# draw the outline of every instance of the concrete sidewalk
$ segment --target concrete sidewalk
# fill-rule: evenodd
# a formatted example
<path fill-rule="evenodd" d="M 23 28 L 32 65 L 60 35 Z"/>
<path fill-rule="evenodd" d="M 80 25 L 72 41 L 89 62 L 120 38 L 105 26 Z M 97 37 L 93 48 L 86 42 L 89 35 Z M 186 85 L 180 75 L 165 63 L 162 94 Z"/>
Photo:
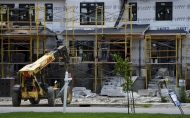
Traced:
<path fill-rule="evenodd" d="M 69 107 L 120 107 L 120 108 L 124 107 L 128 108 L 127 101 L 122 101 L 122 103 L 119 101 L 115 101 L 112 103 L 113 102 L 105 103 L 107 102 L 102 103 L 98 102 L 95 103 L 95 102 L 90 103 L 90 101 L 88 102 L 84 102 L 82 98 L 81 100 L 83 101 L 78 100 L 78 102 L 74 102 L 74 101 L 70 104 L 66 105 Z M 147 108 L 145 107 L 152 108 L 172 108 L 177 107 L 171 102 L 165 103 L 161 103 L 150 101 L 144 102 L 136 101 L 135 104 L 135 108 Z M 44 107 L 42 106 L 47 107 L 48 107 L 48 103 L 47 100 L 43 100 L 37 105 L 31 105 L 28 99 L 27 101 L 22 100 L 21 102 L 21 106 L 20 107 L 24 106 L 25 107 L 30 106 L 34 107 L 37 106 Z M 9 96 L 9 98 L 2 98 L 1 96 L 0 103 L 0 107 L 12 107 L 12 100 Z M 61 101 L 62 100 L 57 99 L 55 102 L 55 107 L 61 107 L 63 105 Z M 182 103 L 181 106 L 183 108 L 189 108 L 190 110 L 190 103 Z M 92 98 L 95 99 L 97 98 Z M 144 99 L 146 99 L 145 97 Z M 84 100 L 86 100 L 85 98 Z"/>
<path fill-rule="evenodd" d="M 128 113 L 128 109 L 126 108 L 107 107 L 75 107 L 67 107 L 66 109 L 66 113 L 74 113 L 78 112 L 87 113 L 103 113 L 107 112 L 114 113 Z M 53 107 L 55 108 L 49 107 L 9 107 L 3 108 L 5 107 L 0 107 L 0 113 L 20 112 L 63 112 L 63 107 Z M 135 113 L 140 113 L 157 114 L 181 114 L 180 110 L 176 107 L 174 108 L 142 108 L 135 108 Z M 183 108 L 184 115 L 185 114 L 190 114 L 190 109 L 188 108 Z M 131 113 L 131 108 L 130 111 Z"/>
<path fill-rule="evenodd" d="M 135 104 L 135 108 L 175 108 L 176 106 L 176 108 L 178 107 L 173 104 L 174 103 L 137 103 L 139 104 Z M 68 104 L 67 107 L 113 107 L 122 108 L 126 108 L 129 106 L 126 104 L 115 104 L 117 103 L 109 104 L 84 104 L 80 103 L 82 104 Z M 36 105 L 33 105 L 28 102 L 21 102 L 21 106 L 19 107 L 31 107 L 29 106 L 36 107 L 34 106 L 39 107 L 49 107 L 48 104 L 49 103 L 40 103 Z M 8 103 L 3 102 L 5 103 L 0 103 L 0 107 L 12 107 L 12 102 L 6 102 Z M 183 103 L 179 106 L 181 106 L 181 108 L 186 108 L 190 109 L 190 103 Z M 64 105 L 60 103 L 56 103 L 54 107 L 60 107 Z"/>

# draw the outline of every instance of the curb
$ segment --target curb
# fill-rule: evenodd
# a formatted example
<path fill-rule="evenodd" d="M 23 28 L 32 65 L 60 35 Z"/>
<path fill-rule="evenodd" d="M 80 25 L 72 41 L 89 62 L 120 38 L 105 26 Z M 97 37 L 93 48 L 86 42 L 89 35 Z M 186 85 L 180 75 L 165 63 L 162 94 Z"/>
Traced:
<path fill-rule="evenodd" d="M 136 103 L 134 107 L 137 108 L 168 108 L 177 107 L 172 103 L 152 103 L 154 104 L 150 103 L 138 103 L 137 105 Z M 128 108 L 128 105 L 126 104 L 68 104 L 67 107 L 111 107 L 109 108 L 113 107 L 124 108 Z M 21 103 L 20 107 L 51 107 L 47 104 L 43 103 L 35 105 L 29 104 L 23 104 Z M 12 104 L 7 104 L 3 103 L 5 104 L 0 104 L 0 107 L 12 107 Z M 190 108 L 190 104 L 181 104 L 181 107 L 184 108 Z M 54 108 L 55 107 L 63 107 L 63 104 L 55 104 Z M 132 103 L 129 107 L 131 108 L 132 107 Z"/>

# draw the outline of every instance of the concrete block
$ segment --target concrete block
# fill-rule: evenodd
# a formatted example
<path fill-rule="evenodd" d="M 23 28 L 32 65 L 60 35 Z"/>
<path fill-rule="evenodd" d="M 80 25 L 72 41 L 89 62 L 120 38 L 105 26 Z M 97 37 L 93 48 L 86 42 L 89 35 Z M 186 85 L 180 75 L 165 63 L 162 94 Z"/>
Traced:
<path fill-rule="evenodd" d="M 85 91 L 87 89 L 84 87 L 75 87 L 71 90 L 74 91 Z"/>
<path fill-rule="evenodd" d="M 162 97 L 169 97 L 169 93 L 168 89 L 161 89 L 161 93 Z M 157 92 L 157 96 L 160 97 L 159 92 Z"/>
<path fill-rule="evenodd" d="M 116 97 L 122 96 L 126 96 L 126 93 L 123 92 L 122 87 L 118 87 L 110 89 L 107 91 L 107 95 L 110 96 L 118 96 Z"/>
<path fill-rule="evenodd" d="M 99 94 L 104 95 L 108 95 L 108 92 L 110 92 L 110 90 L 114 90 L 112 89 L 116 87 L 113 85 L 104 85 L 101 90 L 101 93 Z"/>
<path fill-rule="evenodd" d="M 168 97 L 169 96 L 169 92 L 168 89 L 161 89 L 161 93 L 163 97 Z"/>
<path fill-rule="evenodd" d="M 156 90 L 154 89 L 139 89 L 138 92 L 139 95 L 142 96 L 148 96 L 152 97 L 155 96 L 156 92 Z"/>
<path fill-rule="evenodd" d="M 142 96 L 149 96 L 149 92 L 148 89 L 139 89 L 138 92 L 139 95 Z"/>
<path fill-rule="evenodd" d="M 76 97 L 95 97 L 96 95 L 96 94 L 91 92 L 91 90 L 89 90 L 84 87 L 74 87 L 73 90 L 73 96 Z"/>

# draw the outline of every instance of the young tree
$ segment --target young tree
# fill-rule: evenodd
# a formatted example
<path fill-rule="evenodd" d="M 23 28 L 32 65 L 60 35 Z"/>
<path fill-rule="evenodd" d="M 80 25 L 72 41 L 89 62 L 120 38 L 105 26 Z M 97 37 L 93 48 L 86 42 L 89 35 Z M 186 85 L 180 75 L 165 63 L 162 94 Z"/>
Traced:
<path fill-rule="evenodd" d="M 129 105 L 130 107 L 129 101 L 130 99 L 129 94 L 131 90 L 132 94 L 132 100 L 133 104 L 132 108 L 134 108 L 134 102 L 133 91 L 133 84 L 132 80 L 130 76 L 130 72 L 132 71 L 130 61 L 129 63 L 129 59 L 123 59 L 118 52 L 117 55 L 115 52 L 115 54 L 111 54 L 112 57 L 115 62 L 116 60 L 116 65 L 115 63 L 113 72 L 117 74 L 118 74 L 122 75 L 120 76 L 123 77 L 125 81 L 124 82 L 121 86 L 122 86 L 124 92 L 127 93 L 128 105 L 128 114 L 129 112 Z M 134 112 L 134 109 L 133 110 L 132 112 Z"/>

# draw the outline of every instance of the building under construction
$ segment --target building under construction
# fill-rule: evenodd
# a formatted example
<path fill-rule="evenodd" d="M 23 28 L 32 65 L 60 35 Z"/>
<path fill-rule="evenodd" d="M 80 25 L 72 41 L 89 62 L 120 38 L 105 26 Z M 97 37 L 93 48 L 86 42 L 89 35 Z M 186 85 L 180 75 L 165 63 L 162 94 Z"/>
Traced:
<path fill-rule="evenodd" d="M 129 58 L 131 62 L 131 67 L 133 70 L 129 76 L 145 77 L 144 82 L 141 83 L 144 87 L 140 89 L 143 89 L 152 87 L 151 81 L 156 77 L 159 70 L 164 68 L 169 73 L 165 74 L 175 79 L 170 87 L 179 86 L 179 81 L 184 81 L 186 88 L 189 89 L 190 85 L 188 76 L 189 72 L 188 70 L 190 65 L 189 58 L 190 54 L 189 43 L 189 22 L 190 13 L 188 12 L 190 4 L 190 0 L 172 0 L 169 2 L 161 2 L 158 0 L 117 0 L 119 1 L 111 0 L 84 0 L 53 0 L 45 0 L 25 1 L 19 0 L 15 2 L 11 0 L 3 1 L 0 0 L 0 41 L 1 47 L 0 51 L 1 59 L 0 74 L 1 78 L 0 83 L 0 96 L 10 96 L 13 84 L 17 82 L 17 71 L 25 65 L 35 61 L 49 51 L 60 45 L 66 46 L 69 50 L 71 59 L 70 60 L 69 71 L 73 77 L 72 86 L 84 86 L 99 94 L 105 77 L 118 76 L 112 72 L 115 63 L 111 58 L 110 54 L 119 52 L 123 58 Z M 45 81 L 51 85 L 57 80 L 60 83 L 64 82 L 65 67 L 61 66 L 57 63 L 51 63 L 48 67 L 43 70 L 43 74 Z"/>

